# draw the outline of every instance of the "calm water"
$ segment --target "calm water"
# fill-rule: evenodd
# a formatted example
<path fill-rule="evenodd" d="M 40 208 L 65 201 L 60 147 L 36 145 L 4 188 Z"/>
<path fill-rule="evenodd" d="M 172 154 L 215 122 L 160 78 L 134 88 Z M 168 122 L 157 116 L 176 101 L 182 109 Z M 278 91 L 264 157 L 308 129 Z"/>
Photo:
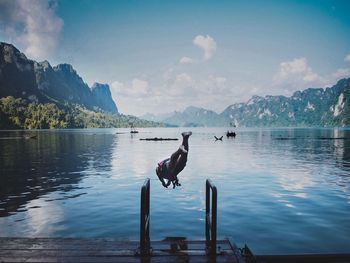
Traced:
<path fill-rule="evenodd" d="M 190 151 L 187 166 L 179 176 L 182 186 L 174 190 L 162 188 L 154 172 L 157 161 L 167 156 L 177 148 L 180 141 L 153 142 L 138 140 L 147 137 L 178 137 L 182 129 L 169 129 L 139 129 L 140 133 L 132 136 L 127 129 L 102 129 L 39 131 L 30 132 L 37 135 L 37 139 L 21 139 L 23 131 L 0 131 L 0 236 L 55 237 L 117 237 L 121 239 L 137 240 L 139 232 L 139 200 L 140 188 L 146 178 L 151 177 L 151 239 L 162 239 L 167 236 L 186 236 L 191 239 L 204 237 L 205 178 L 211 178 L 218 189 L 218 237 L 223 238 L 231 235 L 240 247 L 246 242 L 255 254 L 267 253 L 350 252 L 350 130 L 334 129 L 236 129 L 237 138 L 214 142 L 213 135 L 224 135 L 225 129 L 195 128 L 190 139 Z"/>

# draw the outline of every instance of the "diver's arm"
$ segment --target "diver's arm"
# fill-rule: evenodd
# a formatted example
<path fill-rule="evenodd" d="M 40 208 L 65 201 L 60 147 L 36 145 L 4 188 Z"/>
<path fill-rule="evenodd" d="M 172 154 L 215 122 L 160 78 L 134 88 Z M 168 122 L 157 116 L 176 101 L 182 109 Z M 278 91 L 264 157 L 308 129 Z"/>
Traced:
<path fill-rule="evenodd" d="M 161 177 L 159 177 L 159 179 L 164 187 L 167 188 L 168 186 L 165 182 L 163 178 Z"/>
<path fill-rule="evenodd" d="M 164 184 L 162 185 L 166 187 L 166 188 L 171 184 L 171 180 L 167 180 L 169 181 L 164 185 Z"/>

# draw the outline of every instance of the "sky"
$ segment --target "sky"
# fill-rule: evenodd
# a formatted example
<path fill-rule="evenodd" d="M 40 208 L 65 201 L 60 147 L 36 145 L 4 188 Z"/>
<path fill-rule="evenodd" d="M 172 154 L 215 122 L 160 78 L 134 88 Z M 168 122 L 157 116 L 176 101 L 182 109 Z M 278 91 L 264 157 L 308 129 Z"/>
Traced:
<path fill-rule="evenodd" d="M 140 116 L 146 113 L 158 114 L 184 110 L 188 106 L 202 107 L 219 113 L 233 103 L 247 102 L 253 95 L 292 95 L 295 91 L 309 88 L 333 86 L 340 78 L 350 77 L 350 1 L 328 1 L 324 0 L 306 1 L 277 0 L 273 1 L 189 0 L 103 0 L 0 0 L 0 41 L 12 43 L 30 58 L 39 61 L 48 60 L 52 66 L 62 63 L 71 63 L 78 73 L 90 87 L 96 82 L 109 84 L 113 98 L 121 113 Z"/>

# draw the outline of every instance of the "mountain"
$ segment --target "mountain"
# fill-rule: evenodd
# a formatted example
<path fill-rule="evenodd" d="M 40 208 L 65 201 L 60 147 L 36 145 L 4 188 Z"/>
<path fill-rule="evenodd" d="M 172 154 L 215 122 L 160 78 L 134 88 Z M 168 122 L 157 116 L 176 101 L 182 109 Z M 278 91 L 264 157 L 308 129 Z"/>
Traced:
<path fill-rule="evenodd" d="M 216 112 L 209 110 L 201 108 L 191 106 L 186 108 L 183 112 L 176 112 L 171 116 L 164 119 L 162 121 L 167 124 L 179 126 L 189 126 L 193 127 L 198 126 L 216 126 L 218 120 L 218 115 Z"/>
<path fill-rule="evenodd" d="M 243 126 L 247 127 L 258 126 L 325 126 L 350 126 L 350 79 L 341 79 L 337 84 L 330 88 L 307 89 L 303 91 L 297 91 L 291 97 L 279 96 L 267 96 L 263 97 L 255 96 L 250 99 L 247 103 L 240 103 L 234 104 L 226 108 L 220 115 L 227 123 L 233 123 L 237 126 Z"/>
<path fill-rule="evenodd" d="M 216 119 L 220 116 L 216 112 L 209 110 L 192 106 L 188 106 L 182 113 L 177 111 L 170 113 L 166 113 L 157 115 L 148 113 L 139 117 L 141 118 L 150 121 L 162 122 L 169 126 L 188 126 L 192 127 L 201 126 L 217 126 L 218 120 Z"/>
<path fill-rule="evenodd" d="M 172 116 L 175 113 L 169 113 L 157 114 L 147 113 L 141 116 L 140 117 L 140 118 L 145 120 L 159 122 L 163 122 L 163 120 L 167 118 Z"/>
<path fill-rule="evenodd" d="M 70 64 L 62 64 L 52 67 L 47 61 L 37 62 L 29 59 L 11 44 L 0 42 L 0 97 L 12 96 L 16 98 L 22 98 L 31 102 L 46 103 L 51 102 L 62 105 L 71 104 L 79 105 L 93 111 L 101 111 L 113 113 L 118 113 L 117 107 L 112 98 L 108 84 L 103 84 L 95 83 L 91 90 L 88 86 L 73 68 Z"/>
<path fill-rule="evenodd" d="M 222 113 L 218 114 L 207 109 L 192 107 L 188 107 L 182 112 L 175 112 L 170 116 L 163 118 L 153 118 L 170 125 L 185 126 L 220 126 L 265 127 L 271 126 L 276 127 L 283 127 L 290 126 L 297 127 L 320 126 L 350 126 L 350 78 L 339 80 L 336 85 L 326 88 L 311 88 L 301 91 L 297 91 L 291 97 L 281 96 L 254 96 L 245 103 L 236 103 L 227 107 Z"/>

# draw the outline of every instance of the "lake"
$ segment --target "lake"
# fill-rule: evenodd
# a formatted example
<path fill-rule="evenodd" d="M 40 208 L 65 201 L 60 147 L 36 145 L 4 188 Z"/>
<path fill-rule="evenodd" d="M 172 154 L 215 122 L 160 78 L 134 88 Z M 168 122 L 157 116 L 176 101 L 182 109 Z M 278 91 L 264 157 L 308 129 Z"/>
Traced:
<path fill-rule="evenodd" d="M 255 254 L 288 253 L 350 253 L 350 129 L 250 129 L 236 128 L 237 137 L 229 139 L 224 136 L 223 141 L 215 141 L 214 136 L 224 135 L 228 128 L 192 128 L 188 164 L 179 177 L 182 186 L 175 189 L 163 187 L 155 174 L 156 163 L 164 157 L 168 157 L 179 145 L 181 141 L 141 141 L 140 138 L 159 137 L 181 138 L 180 133 L 188 128 L 152 128 L 140 129 L 138 134 L 130 134 L 130 129 L 95 129 L 24 131 L 0 131 L 0 236 L 33 237 L 114 237 L 124 240 L 139 240 L 140 188 L 147 177 L 151 178 L 151 239 L 159 240 L 169 236 L 185 236 L 191 239 L 204 239 L 205 181 L 209 177 L 218 188 L 218 238 L 232 237 L 239 246 L 247 244 Z M 22 139 L 23 134 L 36 134 L 36 139 Z"/>

